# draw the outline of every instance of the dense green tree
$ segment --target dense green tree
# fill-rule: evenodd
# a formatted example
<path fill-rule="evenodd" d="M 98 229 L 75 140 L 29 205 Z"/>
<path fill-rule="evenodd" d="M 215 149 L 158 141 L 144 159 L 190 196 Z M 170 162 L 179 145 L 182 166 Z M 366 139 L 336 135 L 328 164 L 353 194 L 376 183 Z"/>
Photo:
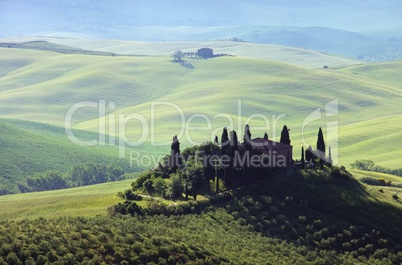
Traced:
<path fill-rule="evenodd" d="M 216 192 L 218 195 L 219 191 L 219 178 L 217 170 L 218 164 L 217 166 L 217 162 L 215 159 L 214 164 L 214 169 L 216 189 Z"/>
<path fill-rule="evenodd" d="M 354 164 L 353 162 L 351 165 L 352 168 L 357 169 L 369 171 L 372 171 L 375 165 L 375 164 L 372 160 L 368 160 L 362 159 L 364 160 L 356 160 Z"/>
<path fill-rule="evenodd" d="M 153 185 L 155 193 L 163 197 L 166 197 L 166 193 L 168 185 L 165 179 L 159 177 L 153 180 Z"/>
<path fill-rule="evenodd" d="M 78 165 L 71 168 L 68 174 L 69 181 L 71 181 L 71 186 L 82 186 L 113 181 L 120 180 L 123 178 L 124 171 L 119 167 L 114 165 L 110 165 L 106 166 L 101 164 L 91 163 L 82 165 Z"/>
<path fill-rule="evenodd" d="M 166 196 L 173 199 L 181 197 L 184 191 L 184 188 L 183 183 L 179 176 L 175 175 L 174 176 L 167 180 L 167 185 Z"/>
<path fill-rule="evenodd" d="M 69 187 L 69 184 L 66 177 L 60 172 L 52 170 L 47 172 L 39 173 L 37 174 L 32 177 L 28 177 L 26 180 L 26 185 L 22 186 L 20 186 L 21 192 L 28 192 L 37 191 L 52 190 L 61 189 Z M 26 189 L 22 189 L 23 186 Z"/>
<path fill-rule="evenodd" d="M 284 125 L 281 133 L 280 143 L 290 145 L 291 142 L 289 134 L 289 130 L 286 125 Z"/>
<path fill-rule="evenodd" d="M 21 192 L 30 192 L 37 191 L 54 190 L 95 184 L 115 181 L 124 179 L 124 171 L 121 167 L 114 165 L 106 165 L 94 163 L 87 163 L 89 164 L 78 165 L 71 167 L 68 172 L 64 174 L 58 171 L 52 170 L 35 174 L 34 176 L 26 178 L 25 183 L 21 183 L 19 186 Z"/>

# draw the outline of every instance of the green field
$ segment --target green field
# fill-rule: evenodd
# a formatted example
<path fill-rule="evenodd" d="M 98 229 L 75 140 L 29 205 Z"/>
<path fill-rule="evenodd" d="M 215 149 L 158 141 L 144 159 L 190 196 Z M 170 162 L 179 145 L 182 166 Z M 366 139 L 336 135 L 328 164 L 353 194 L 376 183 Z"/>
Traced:
<path fill-rule="evenodd" d="M 401 201 L 396 200 L 392 197 L 395 195 L 401 198 L 402 196 L 402 177 L 381 173 L 356 170 L 351 170 L 355 178 L 360 181 L 364 182 L 364 179 L 368 178 L 373 180 L 377 180 L 381 178 L 385 180 L 386 182 L 391 181 L 393 186 L 378 186 L 365 184 L 366 189 L 369 194 L 378 201 L 400 207 L 402 206 Z"/>
<path fill-rule="evenodd" d="M 398 28 L 401 0 L 392 0 L 389 4 L 374 0 L 365 3 L 327 3 L 321 6 L 318 1 L 288 2 L 256 0 L 252 3 L 202 1 L 171 4 L 167 0 L 151 6 L 142 1 L 97 3 L 81 1 L 0 1 L 0 210 L 0 265 L 84 264 L 89 265 L 119 264 L 262 265 L 304 264 L 309 265 L 340 264 L 402 265 L 402 109 L 402 28 Z M 231 144 L 215 144 L 228 129 Z M 323 135 L 327 160 L 314 152 L 322 146 Z M 212 48 L 215 56 L 202 56 L 201 48 Z M 289 157 L 288 139 L 293 147 L 293 161 Z M 246 142 L 250 133 L 257 146 Z M 312 146 L 314 153 L 305 151 Z"/>
<path fill-rule="evenodd" d="M 75 144 L 67 138 L 64 128 L 46 124 L 18 120 L 0 119 L 0 184 L 0 190 L 7 190 L 14 193 L 19 191 L 17 185 L 23 181 L 26 177 L 31 176 L 37 173 L 52 170 L 56 170 L 65 173 L 73 166 L 96 162 L 102 164 L 113 164 L 121 166 L 125 172 L 138 172 L 144 170 L 143 166 L 136 164 L 130 164 L 130 151 L 151 154 L 158 154 L 161 150 L 147 144 L 134 148 L 127 147 L 125 158 L 119 158 L 119 147 L 106 145 L 102 146 L 89 146 L 83 147 Z M 76 130 L 74 133 L 76 137 L 83 141 L 98 139 L 99 135 L 93 132 Z M 168 147 L 164 152 L 168 152 Z"/>
<path fill-rule="evenodd" d="M 107 183 L 83 187 L 60 190 L 41 192 L 36 192 L 24 194 L 17 194 L 0 196 L 0 208 L 1 210 L 0 219 L 38 218 L 40 217 L 51 218 L 66 216 L 88 216 L 107 215 L 107 207 L 116 204 L 123 200 L 116 196 L 119 191 L 122 191 L 130 187 L 132 180 L 127 180 L 111 183 Z"/>
<path fill-rule="evenodd" d="M 322 126 L 325 134 L 327 122 L 339 121 L 339 164 L 348 165 L 358 159 L 370 159 L 385 167 L 396 168 L 400 166 L 399 159 L 400 152 L 395 146 L 395 140 L 401 137 L 401 114 L 396 107 L 402 98 L 401 76 L 402 62 L 395 62 L 333 68 L 330 60 L 328 70 L 301 67 L 299 62 L 308 64 L 319 57 L 309 51 L 293 50 L 308 57 L 296 57 L 286 48 L 277 46 L 276 61 L 233 57 L 225 57 L 206 60 L 186 59 L 191 68 L 184 67 L 167 57 L 103 56 L 67 54 L 21 49 L 2 49 L 0 88 L 1 117 L 46 123 L 63 127 L 66 113 L 76 103 L 86 101 L 98 103 L 101 99 L 106 101 L 106 133 L 124 136 L 136 143 L 144 135 L 149 143 L 153 135 L 156 143 L 168 143 L 175 134 L 179 135 L 184 146 L 213 139 L 216 134 L 220 137 L 222 126 L 232 127 L 227 117 L 233 118 L 233 126 L 241 135 L 246 121 L 250 124 L 253 137 L 262 136 L 266 130 L 272 139 L 276 139 L 284 123 L 291 129 L 291 138 L 294 149 L 294 157 L 298 159 L 303 139 L 305 144 L 315 146 L 317 129 Z M 85 107 L 77 110 L 72 119 L 73 128 L 98 131 L 99 119 L 98 107 Z M 119 123 L 127 130 L 118 130 L 118 114 L 124 114 L 122 120 L 130 114 L 140 114 L 146 119 L 146 125 L 150 126 L 151 102 L 172 102 L 176 107 L 158 105 L 155 109 L 154 131 L 146 128 L 136 119 Z M 136 43 L 126 42 L 114 46 L 106 41 L 102 44 L 91 42 L 99 50 L 113 49 L 128 53 L 129 44 L 141 53 L 150 52 L 151 47 L 140 46 Z M 338 98 L 339 114 L 334 117 L 325 117 L 324 104 Z M 303 121 L 315 108 L 322 108 L 322 118 L 303 127 Z M 205 130 L 207 124 L 203 116 L 190 117 L 196 114 L 206 115 L 211 121 L 211 127 Z M 167 50 L 173 49 L 175 44 L 159 44 Z M 188 131 L 184 130 L 181 122 L 190 127 L 200 127 Z M 262 54 L 264 45 L 260 45 L 261 50 L 249 48 L 253 52 Z M 159 155 L 168 152 L 169 146 L 159 149 Z M 116 122 L 114 128 L 109 125 L 109 118 L 114 118 Z M 238 100 L 241 100 L 240 123 L 238 117 Z M 273 120 L 282 114 L 286 114 L 276 124 Z M 336 144 L 333 139 L 327 139 L 327 146 Z M 261 118 L 261 114 L 268 118 L 269 126 Z M 183 111 L 185 122 L 181 119 L 178 109 Z M 116 107 L 109 108 L 109 102 L 114 102 Z M 233 53 L 239 52 L 232 45 Z M 228 114 L 226 118 L 216 114 Z"/>
<path fill-rule="evenodd" d="M 94 51 L 124 55 L 145 56 L 170 56 L 175 50 L 180 49 L 184 52 L 188 52 L 195 51 L 200 48 L 209 47 L 213 49 L 216 54 L 229 54 L 237 57 L 268 60 L 281 62 L 297 66 L 309 68 L 321 68 L 325 65 L 332 67 L 339 67 L 360 64 L 360 62 L 355 60 L 331 55 L 304 48 L 287 47 L 278 45 L 272 45 L 242 42 L 220 41 L 211 41 L 169 42 L 150 42 L 128 41 L 108 39 L 95 40 L 89 39 L 78 39 L 50 37 L 13 37 L 0 40 L 7 43 L 23 43 L 37 41 L 46 41 L 52 43 L 73 47 L 90 51 Z"/>

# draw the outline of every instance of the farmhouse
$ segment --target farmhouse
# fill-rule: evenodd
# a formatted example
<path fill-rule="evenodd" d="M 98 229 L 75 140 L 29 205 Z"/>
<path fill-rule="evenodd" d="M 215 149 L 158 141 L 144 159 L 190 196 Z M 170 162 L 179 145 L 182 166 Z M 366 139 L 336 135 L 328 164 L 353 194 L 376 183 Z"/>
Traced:
<path fill-rule="evenodd" d="M 199 57 L 207 59 L 210 58 L 214 57 L 213 50 L 209 48 L 200 48 L 202 49 L 198 49 L 197 54 Z"/>
<path fill-rule="evenodd" d="M 292 158 L 292 152 L 293 146 L 273 141 L 270 140 L 265 138 L 259 138 L 261 137 L 253 139 L 252 139 L 251 143 L 253 155 L 260 155 L 264 154 L 268 156 L 268 158 L 269 156 L 271 161 L 284 161 L 284 165 L 287 166 L 291 164 L 292 164 L 293 159 Z"/>

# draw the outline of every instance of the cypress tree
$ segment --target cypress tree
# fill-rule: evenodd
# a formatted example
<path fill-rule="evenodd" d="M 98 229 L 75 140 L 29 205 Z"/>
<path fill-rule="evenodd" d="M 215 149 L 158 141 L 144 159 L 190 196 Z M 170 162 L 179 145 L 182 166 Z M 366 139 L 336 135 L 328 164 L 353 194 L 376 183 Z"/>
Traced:
<path fill-rule="evenodd" d="M 171 146 L 171 163 L 172 171 L 175 172 L 176 172 L 177 168 L 181 165 L 180 150 L 180 144 L 176 134 L 173 138 Z"/>
<path fill-rule="evenodd" d="M 218 136 L 215 136 L 214 144 L 215 143 L 216 145 L 220 145 L 219 144 Z"/>
<path fill-rule="evenodd" d="M 320 158 L 323 159 L 325 158 L 325 144 L 323 135 L 321 127 L 320 127 L 318 132 L 317 145 L 317 150 L 320 152 L 319 155 Z"/>
<path fill-rule="evenodd" d="M 226 127 L 224 127 L 223 130 L 221 138 L 221 154 L 222 156 L 226 156 L 229 155 L 229 139 L 228 132 Z M 229 172 L 230 170 L 229 165 L 223 165 L 224 175 L 224 181 L 226 184 L 229 180 L 228 178 Z"/>
<path fill-rule="evenodd" d="M 213 180 L 214 176 L 214 170 L 212 166 L 211 155 L 211 148 L 210 144 L 206 144 L 204 150 L 204 176 L 206 180 Z"/>
<path fill-rule="evenodd" d="M 302 147 L 301 152 L 301 163 L 302 165 L 301 166 L 303 170 L 305 167 L 305 158 L 304 151 L 304 147 Z"/>
<path fill-rule="evenodd" d="M 230 152 L 232 159 L 234 156 L 236 151 L 238 151 L 238 140 L 236 131 L 232 130 L 230 133 Z"/>
<path fill-rule="evenodd" d="M 251 134 L 250 129 L 248 124 L 245 125 L 245 130 L 243 140 L 245 144 L 248 143 L 246 144 L 251 144 Z"/>
<path fill-rule="evenodd" d="M 284 125 L 281 133 L 280 143 L 290 145 L 291 142 L 289 134 L 289 131 L 286 125 Z"/>
<path fill-rule="evenodd" d="M 224 126 L 223 131 L 221 138 L 221 149 L 222 155 L 223 155 L 227 154 L 227 150 L 229 145 L 229 139 L 228 132 L 226 126 L 225 128 Z"/>
<path fill-rule="evenodd" d="M 270 139 L 268 138 L 268 134 L 265 132 L 263 139 L 266 140 Z"/>
<path fill-rule="evenodd" d="M 231 166 L 227 167 L 227 176 L 231 176 L 235 175 L 235 169 L 237 165 L 237 162 L 235 158 L 236 153 L 239 152 L 238 141 L 237 135 L 236 131 L 232 130 L 230 133 L 230 148 L 229 152 L 230 158 L 230 165 Z"/>
<path fill-rule="evenodd" d="M 250 161 L 252 154 L 252 147 L 251 134 L 250 130 L 249 125 L 246 125 L 245 127 L 244 138 L 243 137 L 244 143 L 243 142 L 244 148 L 244 153 L 243 153 L 245 161 L 244 162 L 243 169 L 242 174 L 243 172 L 243 178 L 247 177 L 249 179 L 253 176 L 251 166 L 251 161 Z"/>

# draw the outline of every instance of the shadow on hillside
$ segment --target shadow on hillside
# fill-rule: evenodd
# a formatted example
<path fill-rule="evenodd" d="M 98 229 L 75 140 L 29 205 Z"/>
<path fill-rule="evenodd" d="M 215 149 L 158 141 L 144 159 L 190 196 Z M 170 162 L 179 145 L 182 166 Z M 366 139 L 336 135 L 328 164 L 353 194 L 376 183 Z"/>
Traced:
<path fill-rule="evenodd" d="M 299 172 L 296 172 L 288 176 L 274 179 L 269 187 L 261 188 L 260 193 L 273 195 L 279 198 L 284 198 L 291 195 L 295 201 L 308 201 L 308 205 L 309 209 L 338 218 L 350 224 L 361 225 L 379 230 L 383 233 L 399 243 L 402 243 L 395 235 L 402 233 L 401 225 L 402 215 L 402 209 L 379 199 L 369 193 L 361 183 L 345 170 L 341 170 L 334 168 L 329 171 L 322 171 L 308 170 L 304 171 L 304 175 Z"/>
<path fill-rule="evenodd" d="M 188 69 L 195 69 L 195 68 L 190 62 L 183 60 L 179 60 L 181 61 L 174 61 L 172 62 L 177 63 L 184 67 Z"/>
<path fill-rule="evenodd" d="M 402 243 L 398 236 L 401 232 L 402 209 L 381 201 L 369 194 L 365 188 L 346 171 L 339 172 L 335 170 L 326 176 L 323 171 L 306 170 L 304 175 L 298 172 L 292 174 L 276 176 L 271 180 L 259 183 L 257 187 L 245 187 L 232 193 L 234 198 L 225 206 L 239 224 L 246 225 L 263 235 L 300 244 L 304 244 L 310 248 L 321 247 L 339 252 L 345 251 L 343 244 L 365 237 L 360 245 L 356 245 L 353 250 L 363 247 L 368 243 L 372 244 L 377 247 L 391 248 L 391 246 Z"/>

